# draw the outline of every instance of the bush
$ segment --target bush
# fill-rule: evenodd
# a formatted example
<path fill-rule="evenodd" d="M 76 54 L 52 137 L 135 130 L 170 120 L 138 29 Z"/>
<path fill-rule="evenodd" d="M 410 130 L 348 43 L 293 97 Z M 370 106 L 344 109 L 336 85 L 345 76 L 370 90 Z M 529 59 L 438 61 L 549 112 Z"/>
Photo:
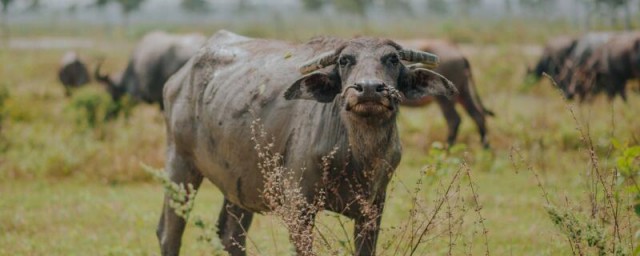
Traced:
<path fill-rule="evenodd" d="M 5 152 L 8 146 L 7 147 L 8 144 L 3 134 L 3 125 L 6 114 L 5 108 L 5 104 L 6 100 L 10 97 L 8 89 L 4 86 L 0 86 L 0 152 Z"/>
<path fill-rule="evenodd" d="M 130 116 L 131 110 L 130 97 L 125 97 L 119 101 L 113 101 L 110 96 L 102 91 L 97 91 L 94 89 L 88 89 L 75 93 L 68 108 L 76 114 L 76 123 L 79 127 L 86 128 L 101 128 L 105 123 L 118 117 L 121 113 L 126 117 Z"/>

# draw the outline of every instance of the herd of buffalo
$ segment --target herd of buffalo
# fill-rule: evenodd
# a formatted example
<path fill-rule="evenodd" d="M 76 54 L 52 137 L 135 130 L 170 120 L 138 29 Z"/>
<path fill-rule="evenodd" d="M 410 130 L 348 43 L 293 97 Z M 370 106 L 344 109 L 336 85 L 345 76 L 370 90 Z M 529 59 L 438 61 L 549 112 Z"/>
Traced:
<path fill-rule="evenodd" d="M 400 161 L 402 152 L 396 121 L 399 105 L 422 106 L 435 100 L 442 109 L 449 128 L 448 143 L 455 142 L 460 120 L 454 104 L 460 103 L 477 125 L 483 146 L 489 147 L 485 118 L 494 114 L 483 106 L 475 88 L 469 61 L 455 44 L 445 41 L 404 42 L 377 38 L 359 37 L 350 40 L 332 37 L 316 37 L 302 44 L 274 40 L 250 38 L 222 30 L 207 40 L 202 35 L 173 35 L 162 32 L 151 32 L 139 42 L 121 76 L 100 73 L 100 63 L 95 69 L 94 78 L 104 84 L 114 101 L 126 94 L 139 101 L 159 104 L 165 116 L 167 131 L 166 171 L 170 180 L 179 184 L 191 184 L 196 190 L 206 177 L 224 193 L 224 203 L 217 223 L 219 236 L 225 249 L 232 255 L 245 255 L 245 234 L 250 226 L 253 214 L 272 210 L 261 194 L 265 186 L 264 173 L 258 166 L 264 155 L 256 154 L 255 123 L 269 138 L 269 150 L 281 157 L 279 162 L 297 184 L 300 192 L 308 202 L 322 201 L 322 208 L 342 214 L 355 221 L 354 238 L 356 255 L 374 255 L 387 185 Z M 593 33 L 577 38 L 562 37 L 550 39 L 539 62 L 529 72 L 539 77 L 547 73 L 570 100 L 576 94 L 583 100 L 600 91 L 626 99 L 625 82 L 640 75 L 640 33 Z M 157 231 L 162 255 L 178 255 L 186 221 L 171 209 L 171 195 L 167 194 Z M 73 52 L 64 56 L 59 74 L 66 92 L 89 81 L 88 69 Z M 311 231 L 317 208 L 300 207 L 300 216 L 308 225 L 290 229 L 292 240 Z M 306 255 L 311 251 L 310 243 L 294 243 L 298 254 Z"/>
<path fill-rule="evenodd" d="M 567 99 L 572 99 L 577 95 L 581 101 L 590 99 L 598 93 L 605 92 L 611 100 L 618 94 L 623 100 L 627 101 L 626 86 L 628 80 L 640 78 L 640 33 L 634 32 L 592 32 L 579 37 L 559 37 L 553 38 L 547 42 L 540 59 L 533 69 L 529 69 L 528 73 L 538 77 L 545 73 L 550 77 L 564 94 Z"/>

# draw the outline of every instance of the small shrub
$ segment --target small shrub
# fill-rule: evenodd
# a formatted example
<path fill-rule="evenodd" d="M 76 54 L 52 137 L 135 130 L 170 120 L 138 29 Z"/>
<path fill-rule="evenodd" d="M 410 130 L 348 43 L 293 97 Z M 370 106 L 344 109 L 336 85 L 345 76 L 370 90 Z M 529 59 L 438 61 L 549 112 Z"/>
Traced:
<path fill-rule="evenodd" d="M 73 111 L 77 113 L 76 120 L 77 125 L 92 128 L 99 126 L 105 119 L 110 103 L 108 95 L 91 91 L 82 91 L 82 92 L 75 94 L 69 106 Z"/>
<path fill-rule="evenodd" d="M 4 119 L 5 115 L 5 103 L 9 98 L 10 96 L 8 88 L 4 86 L 0 86 L 0 121 L 1 123 Z"/>
<path fill-rule="evenodd" d="M 468 149 L 466 145 L 461 143 L 455 144 L 449 148 L 445 147 L 441 142 L 433 142 L 425 161 L 428 165 L 424 167 L 427 171 L 426 175 L 436 178 L 431 180 L 435 182 L 435 181 L 445 176 L 456 171 L 465 160 L 460 156 Z"/>
<path fill-rule="evenodd" d="M 4 120 L 6 116 L 5 103 L 10 96 L 9 94 L 9 90 L 4 86 L 0 86 L 0 153 L 6 151 L 8 143 L 7 142 L 4 136 L 3 132 Z"/>
<path fill-rule="evenodd" d="M 568 103 L 566 107 L 573 119 L 579 142 L 579 149 L 583 150 L 586 163 L 582 177 L 586 187 L 582 200 L 565 197 L 563 205 L 554 202 L 554 194 L 549 193 L 532 165 L 528 163 L 527 169 L 533 174 L 546 202 L 546 212 L 551 221 L 565 238 L 574 255 L 632 255 L 636 255 L 639 249 L 634 247 L 637 236 L 633 231 L 639 227 L 630 220 L 639 212 L 633 210 L 640 208 L 638 201 L 638 186 L 636 182 L 640 166 L 640 147 L 628 147 L 615 141 L 611 143 L 603 143 L 601 139 L 595 142 L 590 133 L 589 124 L 582 121 L 577 117 L 572 107 Z M 601 155 L 607 155 L 607 148 L 611 149 L 611 145 L 618 151 L 615 166 L 608 166 L 605 159 L 601 159 Z M 513 148 L 511 157 L 513 164 L 517 169 L 516 155 L 522 163 L 524 158 L 518 149 Z"/>
<path fill-rule="evenodd" d="M 616 151 L 616 166 L 620 174 L 619 178 L 619 183 L 622 184 L 631 185 L 630 189 L 636 193 L 640 193 L 640 191 L 637 186 L 637 182 L 640 175 L 640 146 L 630 146 L 626 144 L 622 144 L 615 140 L 612 143 Z"/>
<path fill-rule="evenodd" d="M 145 172 L 149 174 L 156 180 L 160 182 L 164 188 L 165 192 L 169 194 L 170 198 L 170 206 L 178 216 L 188 220 L 192 213 L 195 197 L 197 195 L 197 191 L 191 183 L 187 185 L 174 183 L 169 179 L 164 170 L 160 169 L 155 169 L 142 163 L 142 167 Z M 215 252 L 222 252 L 224 248 L 220 242 L 217 235 L 217 226 L 205 220 L 200 216 L 191 216 L 193 225 L 202 231 L 198 237 L 198 241 L 204 242 L 210 245 Z"/>
<path fill-rule="evenodd" d="M 113 101 L 105 92 L 87 89 L 77 93 L 73 97 L 69 106 L 70 110 L 75 113 L 77 126 L 83 128 L 101 128 L 105 123 L 118 117 L 122 113 L 127 119 L 129 116 L 133 105 L 129 97 L 123 97 L 123 99 L 119 101 Z"/>
<path fill-rule="evenodd" d="M 615 139 L 612 143 L 616 151 L 616 167 L 619 173 L 618 180 L 618 186 L 623 190 L 627 191 L 633 196 L 632 207 L 636 218 L 640 218 L 640 184 L 637 182 L 640 175 L 640 146 L 636 145 L 634 146 L 630 146 L 626 144 L 622 144 Z M 634 251 L 634 255 L 640 255 L 640 245 L 636 245 Z M 640 240 L 640 230 L 636 230 L 635 240 Z"/>

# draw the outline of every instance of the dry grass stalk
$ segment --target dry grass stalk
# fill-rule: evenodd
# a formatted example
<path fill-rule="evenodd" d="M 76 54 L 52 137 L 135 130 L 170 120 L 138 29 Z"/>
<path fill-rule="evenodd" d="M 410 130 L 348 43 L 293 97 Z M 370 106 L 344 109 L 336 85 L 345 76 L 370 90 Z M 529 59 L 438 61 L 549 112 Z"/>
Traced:
<path fill-rule="evenodd" d="M 634 250 L 633 244 L 634 236 L 631 226 L 631 222 L 627 222 L 628 227 L 623 226 L 623 219 L 633 214 L 631 207 L 624 206 L 624 199 L 630 197 L 629 193 L 625 193 L 617 184 L 616 180 L 619 175 L 617 167 L 608 169 L 603 167 L 589 133 L 589 126 L 579 120 L 572 105 L 565 100 L 565 106 L 574 122 L 575 128 L 579 135 L 582 146 L 586 151 L 586 157 L 588 161 L 588 165 L 584 175 L 587 185 L 586 196 L 589 205 L 587 209 L 580 207 L 580 203 L 573 202 L 569 198 L 565 198 L 566 206 L 560 206 L 552 202 L 551 195 L 546 189 L 541 179 L 531 164 L 527 163 L 527 169 L 533 176 L 547 204 L 545 208 L 551 220 L 565 237 L 574 255 L 585 255 L 593 253 L 600 255 L 612 254 L 619 255 L 627 255 Z M 515 169 L 518 169 L 518 163 L 527 162 L 525 157 L 513 146 L 510 155 L 511 161 Z M 615 129 L 615 120 L 612 120 L 612 129 Z M 545 74 L 556 86 L 555 81 Z"/>

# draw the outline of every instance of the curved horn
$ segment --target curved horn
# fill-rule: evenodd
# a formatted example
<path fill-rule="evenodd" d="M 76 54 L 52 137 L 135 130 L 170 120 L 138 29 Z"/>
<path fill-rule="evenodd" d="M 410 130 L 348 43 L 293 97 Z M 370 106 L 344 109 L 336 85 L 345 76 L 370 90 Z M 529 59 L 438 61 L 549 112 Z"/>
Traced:
<path fill-rule="evenodd" d="M 330 51 L 321 54 L 315 58 L 303 64 L 299 69 L 300 73 L 305 74 L 309 73 L 333 64 L 336 62 L 339 54 L 337 51 Z"/>
<path fill-rule="evenodd" d="M 101 75 L 100 73 L 100 69 L 104 61 L 104 59 L 100 59 L 94 71 L 94 76 L 96 80 L 97 81 L 103 83 L 106 87 L 108 93 L 111 94 L 112 99 L 115 101 L 119 100 L 121 96 L 122 96 L 124 92 L 122 88 L 117 85 L 116 84 L 111 78 L 109 75 Z"/>
<path fill-rule="evenodd" d="M 421 51 L 411 50 L 407 49 L 403 49 L 398 52 L 399 56 L 402 60 L 424 64 L 424 67 L 432 69 L 437 67 L 439 64 L 439 59 L 437 55 Z"/>
<path fill-rule="evenodd" d="M 113 83 L 108 75 L 101 75 L 100 72 L 101 67 L 104 61 L 104 59 L 100 59 L 95 69 L 94 74 L 95 79 L 98 81 L 106 83 L 110 85 Z"/>

